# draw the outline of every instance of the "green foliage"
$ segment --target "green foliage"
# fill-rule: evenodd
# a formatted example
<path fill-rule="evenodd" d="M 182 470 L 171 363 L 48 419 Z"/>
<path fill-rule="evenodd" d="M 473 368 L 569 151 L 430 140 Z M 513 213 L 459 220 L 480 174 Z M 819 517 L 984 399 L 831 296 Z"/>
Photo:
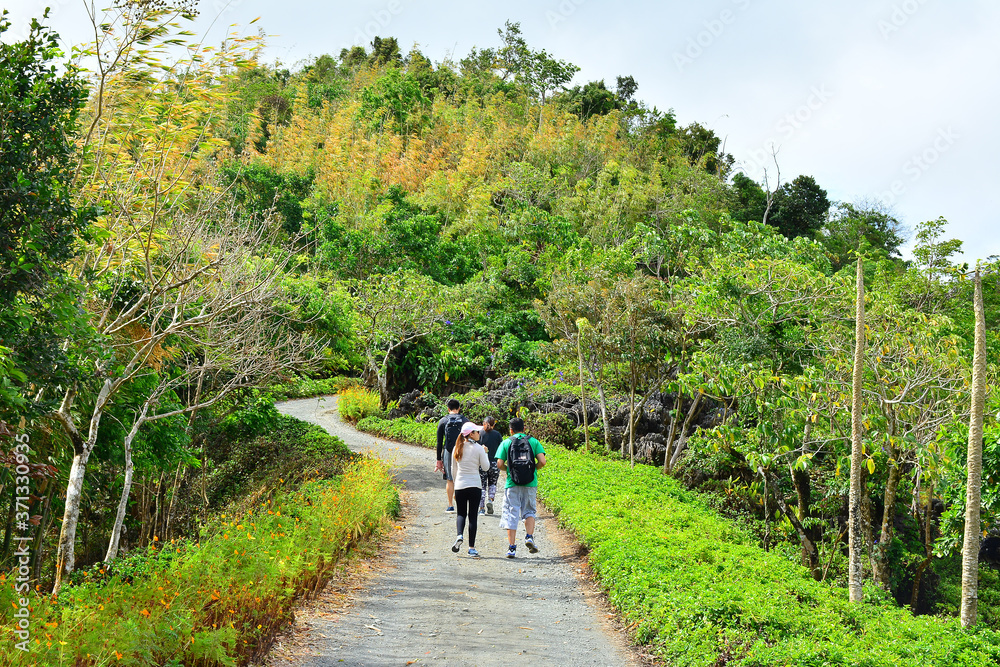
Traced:
<path fill-rule="evenodd" d="M 71 185 L 78 162 L 73 139 L 88 91 L 76 67 L 58 64 L 62 56 L 56 34 L 34 19 L 23 42 L 0 42 L 0 181 L 0 303 L 0 347 L 4 348 L 0 363 L 0 418 L 13 406 L 26 403 L 17 388 L 28 378 L 39 387 L 46 382 L 73 382 L 62 344 L 71 331 L 82 328 L 82 317 L 75 304 L 77 289 L 69 280 L 66 263 L 77 252 L 75 241 L 96 215 L 96 208 L 75 206 Z M 10 28 L 5 9 L 0 16 L 0 35 Z"/>
<path fill-rule="evenodd" d="M 302 201 L 309 196 L 314 178 L 313 173 L 299 174 L 294 172 L 278 173 L 272 168 L 256 162 L 245 166 L 234 163 L 225 165 L 219 175 L 224 181 L 232 183 L 236 202 L 248 217 L 265 218 L 272 209 L 280 216 L 282 227 L 290 234 L 298 233 L 303 221 Z"/>
<path fill-rule="evenodd" d="M 831 204 L 827 196 L 827 192 L 821 188 L 811 176 L 800 175 L 791 182 L 781 185 L 774 194 L 772 209 L 766 221 L 777 229 L 788 238 L 795 238 L 800 236 L 813 237 L 824 225 Z"/>
<path fill-rule="evenodd" d="M 291 621 L 296 600 L 307 591 L 319 590 L 334 574 L 338 563 L 365 542 L 388 527 L 387 519 L 399 512 L 399 499 L 384 464 L 368 458 L 352 463 L 338 479 L 308 483 L 296 491 L 286 490 L 245 512 L 223 514 L 203 527 L 198 541 L 155 544 L 147 551 L 118 561 L 110 572 L 101 566 L 78 575 L 79 585 L 64 587 L 56 600 L 31 590 L 32 622 L 52 639 L 33 646 L 27 655 L 14 649 L 14 643 L 6 640 L 0 650 L 4 664 L 26 664 L 25 655 L 37 664 L 122 664 L 139 665 L 191 664 L 200 661 L 221 665 L 241 665 L 264 656 L 275 635 Z M 0 604 L 16 606 L 11 585 L 0 588 Z"/>
<path fill-rule="evenodd" d="M 337 376 L 336 377 L 321 379 L 301 378 L 293 382 L 274 386 L 268 389 L 269 395 L 276 401 L 338 394 L 346 388 L 357 385 L 361 382 L 356 378 Z"/>
<path fill-rule="evenodd" d="M 437 424 L 418 422 L 408 417 L 390 420 L 374 416 L 369 416 L 358 422 L 356 426 L 359 430 L 377 435 L 381 437 L 432 449 L 436 449 L 436 440 Z"/>
<path fill-rule="evenodd" d="M 845 591 L 812 580 L 808 571 L 752 544 L 750 537 L 735 530 L 677 484 L 654 469 L 558 449 L 550 455 L 545 484 L 539 491 L 563 524 L 572 529 L 591 550 L 591 564 L 614 605 L 634 624 L 636 640 L 650 644 L 659 657 L 674 665 L 856 665 L 872 666 L 975 665 L 1000 664 L 1000 634 L 986 629 L 964 632 L 954 621 L 912 616 L 884 601 L 873 588 L 866 590 L 869 603 L 849 604 Z"/>
<path fill-rule="evenodd" d="M 209 457 L 201 474 L 205 475 L 206 496 L 211 507 L 220 508 L 229 503 L 241 503 L 252 491 L 259 495 L 283 485 L 294 485 L 311 478 L 328 478 L 341 473 L 345 465 L 357 457 L 340 439 L 330 435 L 321 427 L 278 413 L 269 397 L 260 397 L 233 411 L 207 432 L 205 438 L 211 444 Z"/>
<path fill-rule="evenodd" d="M 345 420 L 353 424 L 369 416 L 379 416 L 383 413 L 380 408 L 378 393 L 371 391 L 360 386 L 352 386 L 341 391 L 338 397 L 338 413 Z"/>
<path fill-rule="evenodd" d="M 416 129 L 422 123 L 421 108 L 429 103 L 415 77 L 396 68 L 391 68 L 361 93 L 361 106 L 359 110 L 359 118 L 373 131 L 379 131 L 388 126 L 404 134 L 408 134 Z"/>

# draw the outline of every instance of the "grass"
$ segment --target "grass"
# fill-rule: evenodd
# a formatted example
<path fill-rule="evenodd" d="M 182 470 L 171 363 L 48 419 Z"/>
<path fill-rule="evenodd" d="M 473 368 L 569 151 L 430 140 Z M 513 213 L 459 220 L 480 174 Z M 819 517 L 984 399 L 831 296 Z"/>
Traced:
<path fill-rule="evenodd" d="M 550 454 L 542 494 L 548 507 L 591 549 L 591 566 L 615 605 L 633 626 L 636 640 L 648 644 L 669 664 L 679 666 L 851 665 L 863 667 L 940 665 L 977 667 L 1000 664 L 1000 634 L 987 629 L 963 631 L 955 619 L 911 616 L 872 588 L 866 588 L 866 603 L 851 604 L 844 590 L 814 581 L 805 569 L 756 546 L 751 538 L 717 515 L 678 483 L 648 466 L 631 468 L 625 463 L 558 448 Z"/>

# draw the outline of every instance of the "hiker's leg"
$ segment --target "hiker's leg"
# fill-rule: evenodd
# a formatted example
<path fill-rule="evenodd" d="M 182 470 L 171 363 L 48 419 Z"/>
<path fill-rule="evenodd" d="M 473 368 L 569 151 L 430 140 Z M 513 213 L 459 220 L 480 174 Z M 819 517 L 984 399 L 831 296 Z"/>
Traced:
<path fill-rule="evenodd" d="M 478 517 L 477 510 L 482 494 L 481 489 L 473 488 L 468 490 L 470 494 L 467 501 L 468 511 L 469 537 L 468 548 L 474 548 L 476 539 Z"/>
<path fill-rule="evenodd" d="M 522 503 L 522 515 L 524 518 L 525 527 L 527 535 L 533 535 L 535 526 L 536 504 L 537 487 L 526 487 L 524 490 L 524 499 Z"/>
<path fill-rule="evenodd" d="M 454 481 L 449 479 L 446 483 L 446 493 L 448 501 L 448 506 L 452 508 L 455 504 L 454 495 L 455 495 L 454 486 Z"/>

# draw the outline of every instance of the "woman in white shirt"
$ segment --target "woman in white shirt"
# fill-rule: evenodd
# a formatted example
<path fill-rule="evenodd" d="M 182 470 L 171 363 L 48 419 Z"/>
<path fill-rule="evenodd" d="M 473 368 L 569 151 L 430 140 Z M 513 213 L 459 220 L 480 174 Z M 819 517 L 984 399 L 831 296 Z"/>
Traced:
<path fill-rule="evenodd" d="M 477 529 L 478 509 L 482 494 L 480 470 L 489 470 L 490 465 L 486 450 L 479 442 L 482 427 L 467 421 L 463 425 L 452 454 L 452 477 L 454 481 L 456 508 L 457 538 L 451 549 L 456 553 L 460 550 L 465 526 L 468 520 L 469 534 L 469 555 L 478 558 L 479 554 L 475 547 Z"/>

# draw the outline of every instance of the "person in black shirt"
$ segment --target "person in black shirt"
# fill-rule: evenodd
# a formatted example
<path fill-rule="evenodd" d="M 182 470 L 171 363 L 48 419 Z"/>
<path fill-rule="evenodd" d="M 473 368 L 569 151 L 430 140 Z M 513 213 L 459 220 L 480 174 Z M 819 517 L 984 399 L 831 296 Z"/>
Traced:
<path fill-rule="evenodd" d="M 443 473 L 443 477 L 446 483 L 446 492 L 448 504 L 445 511 L 449 513 L 455 513 L 454 500 L 454 480 L 452 476 L 452 454 L 463 424 L 467 421 L 460 411 L 460 402 L 452 397 L 447 403 L 449 413 L 439 421 L 437 432 L 436 465 L 435 470 Z"/>
<path fill-rule="evenodd" d="M 490 464 L 489 470 L 480 472 L 483 492 L 480 505 L 480 514 L 493 514 L 493 506 L 499 474 L 496 456 L 497 451 L 503 439 L 501 433 L 495 429 L 496 419 L 488 415 L 483 421 L 483 431 L 480 435 L 481 444 L 485 447 Z"/>

